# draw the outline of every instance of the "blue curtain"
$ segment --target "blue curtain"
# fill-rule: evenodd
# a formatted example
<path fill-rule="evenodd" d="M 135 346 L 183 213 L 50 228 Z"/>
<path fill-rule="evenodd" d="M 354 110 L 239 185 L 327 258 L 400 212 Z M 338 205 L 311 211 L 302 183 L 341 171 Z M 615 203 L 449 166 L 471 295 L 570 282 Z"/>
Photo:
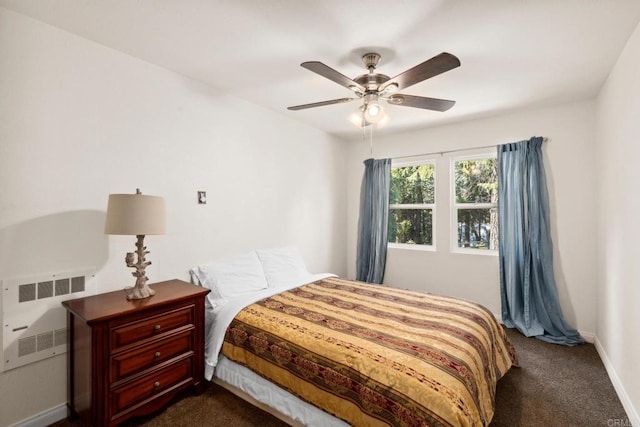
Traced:
<path fill-rule="evenodd" d="M 544 341 L 572 346 L 584 342 L 578 332 L 567 325 L 561 312 L 553 268 L 553 248 L 550 233 L 548 194 L 541 148 L 543 140 L 540 136 L 528 140 L 498 146 L 498 165 L 499 199 L 498 205 L 500 281 L 502 305 L 502 319 L 505 326 L 517 329 L 527 336 L 534 336 Z"/>
<path fill-rule="evenodd" d="M 365 168 L 361 189 L 358 229 L 357 258 L 356 263 L 357 271 L 356 280 L 372 283 L 382 283 L 386 261 L 390 179 L 391 159 L 368 159 L 364 162 Z"/>

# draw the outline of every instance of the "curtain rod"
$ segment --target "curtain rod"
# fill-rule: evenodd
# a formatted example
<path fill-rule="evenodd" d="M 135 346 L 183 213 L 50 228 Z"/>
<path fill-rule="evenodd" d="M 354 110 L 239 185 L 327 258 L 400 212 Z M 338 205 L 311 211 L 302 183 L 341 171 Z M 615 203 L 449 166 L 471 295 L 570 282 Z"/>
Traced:
<path fill-rule="evenodd" d="M 505 145 L 503 144 L 494 144 L 492 145 L 488 145 L 475 147 L 471 147 L 451 150 L 438 151 L 427 153 L 409 155 L 394 157 L 390 158 L 393 160 L 415 157 L 419 157 L 437 154 L 441 155 L 457 152 L 488 148 L 495 148 L 500 145 Z M 547 142 L 549 138 L 543 138 L 543 142 Z"/>
<path fill-rule="evenodd" d="M 392 157 L 392 160 L 394 160 L 415 157 L 419 157 L 431 155 L 438 154 L 442 155 L 456 152 L 474 150 L 474 149 L 493 148 L 497 147 L 498 143 L 493 145 L 488 145 L 476 147 L 463 148 L 459 149 L 451 150 L 438 151 L 427 153 L 408 155 L 396 157 Z"/>

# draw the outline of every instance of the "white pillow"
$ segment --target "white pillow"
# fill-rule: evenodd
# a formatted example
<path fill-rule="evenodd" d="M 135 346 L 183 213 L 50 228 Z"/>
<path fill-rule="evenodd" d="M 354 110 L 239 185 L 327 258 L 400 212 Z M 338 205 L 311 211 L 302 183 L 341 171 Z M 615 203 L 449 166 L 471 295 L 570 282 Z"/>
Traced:
<path fill-rule="evenodd" d="M 197 279 L 198 283 L 202 286 L 211 290 L 207 297 L 214 308 L 224 303 L 228 298 L 268 288 L 268 284 L 259 259 L 254 251 L 245 254 L 228 258 L 206 265 L 194 267 L 190 272 L 193 278 Z"/>
<path fill-rule="evenodd" d="M 283 247 L 285 248 L 263 249 L 256 251 L 262 265 L 269 287 L 278 287 L 285 285 L 292 284 L 310 275 L 298 250 L 294 247 Z"/>

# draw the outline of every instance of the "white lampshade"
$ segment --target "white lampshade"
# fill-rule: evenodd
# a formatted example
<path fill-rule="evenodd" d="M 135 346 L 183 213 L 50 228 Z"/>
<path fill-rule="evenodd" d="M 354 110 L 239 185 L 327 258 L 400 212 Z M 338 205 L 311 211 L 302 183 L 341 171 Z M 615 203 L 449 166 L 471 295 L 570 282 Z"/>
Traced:
<path fill-rule="evenodd" d="M 165 234 L 166 230 L 166 214 L 164 198 L 156 196 L 143 195 L 138 192 L 138 194 L 113 194 L 109 195 L 105 227 L 105 234 L 126 235 L 150 235 Z"/>

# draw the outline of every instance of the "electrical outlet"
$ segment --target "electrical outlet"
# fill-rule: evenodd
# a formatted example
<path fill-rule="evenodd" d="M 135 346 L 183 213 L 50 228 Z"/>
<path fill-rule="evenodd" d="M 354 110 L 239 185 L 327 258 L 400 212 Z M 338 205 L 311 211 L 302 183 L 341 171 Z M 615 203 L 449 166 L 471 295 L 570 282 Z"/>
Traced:
<path fill-rule="evenodd" d="M 198 204 L 206 204 L 206 191 L 199 191 L 198 190 L 197 195 Z"/>

